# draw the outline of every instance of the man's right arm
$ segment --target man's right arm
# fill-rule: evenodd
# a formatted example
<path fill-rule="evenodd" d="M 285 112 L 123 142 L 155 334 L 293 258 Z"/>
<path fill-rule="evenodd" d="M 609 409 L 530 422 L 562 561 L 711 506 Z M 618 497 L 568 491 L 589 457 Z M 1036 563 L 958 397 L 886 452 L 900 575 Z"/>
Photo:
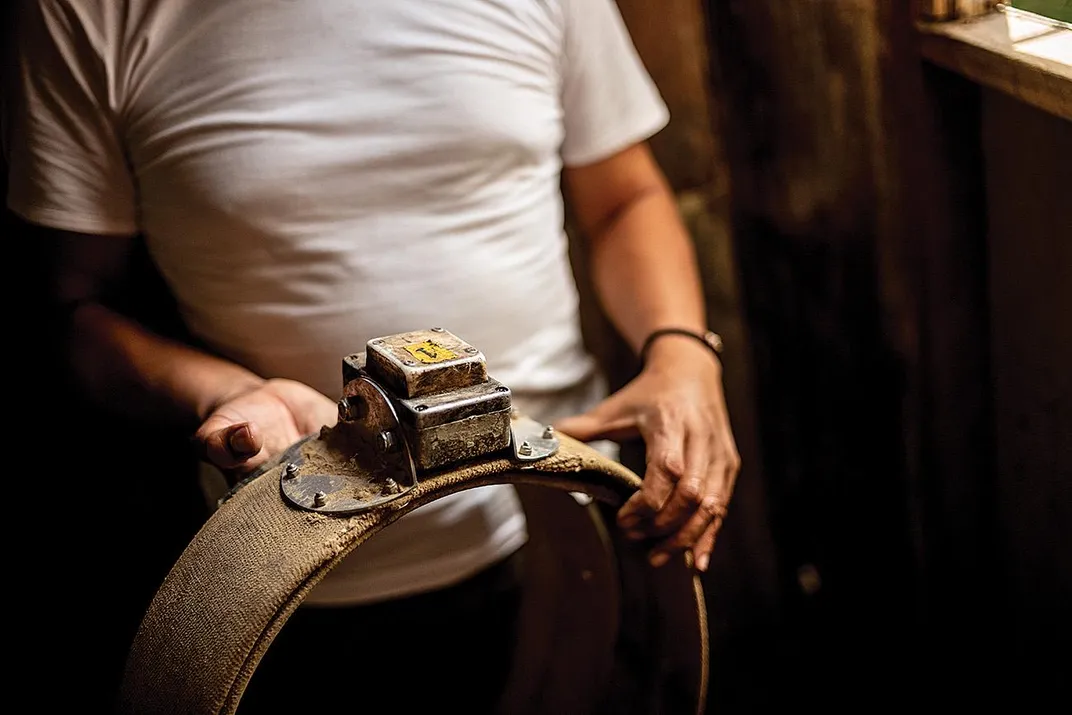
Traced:
<path fill-rule="evenodd" d="M 196 428 L 220 405 L 232 397 L 257 389 L 265 382 L 261 377 L 234 363 L 157 334 L 107 306 L 109 294 L 123 281 L 137 239 L 129 236 L 80 234 L 52 229 L 37 228 L 47 247 L 47 292 L 52 323 L 65 364 L 79 387 L 97 404 L 128 416 Z"/>

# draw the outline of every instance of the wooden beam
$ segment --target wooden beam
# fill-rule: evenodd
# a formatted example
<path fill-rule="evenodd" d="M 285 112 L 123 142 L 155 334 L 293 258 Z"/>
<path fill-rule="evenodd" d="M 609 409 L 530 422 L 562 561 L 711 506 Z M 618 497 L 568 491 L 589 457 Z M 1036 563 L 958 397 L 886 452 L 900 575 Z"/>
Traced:
<path fill-rule="evenodd" d="M 1008 17 L 1002 13 L 993 13 L 973 20 L 962 22 L 925 22 L 919 24 L 921 53 L 927 60 L 964 76 L 982 85 L 996 89 L 1052 114 L 1072 121 L 1072 64 L 1031 52 L 1031 43 L 1038 42 L 1038 37 L 1018 41 L 1010 36 Z M 1068 44 L 1068 54 L 1072 58 L 1072 31 L 1054 28 L 1047 41 Z"/>

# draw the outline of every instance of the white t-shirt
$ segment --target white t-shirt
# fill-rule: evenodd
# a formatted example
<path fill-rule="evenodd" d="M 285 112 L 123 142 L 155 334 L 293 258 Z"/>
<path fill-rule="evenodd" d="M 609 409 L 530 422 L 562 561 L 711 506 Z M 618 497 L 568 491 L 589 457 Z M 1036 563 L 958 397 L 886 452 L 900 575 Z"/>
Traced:
<path fill-rule="evenodd" d="M 487 354 L 489 373 L 512 387 L 520 400 L 556 394 L 592 399 L 593 362 L 583 347 L 563 220 L 560 168 L 599 161 L 663 128 L 669 113 L 637 56 L 613 0 L 42 0 L 19 35 L 27 109 L 14 124 L 8 206 L 32 223 L 90 234 L 142 234 L 191 331 L 216 351 L 266 376 L 300 379 L 335 399 L 341 391 L 341 359 L 373 337 L 437 325 L 452 331 Z M 361 561 L 335 570 L 311 596 L 310 602 L 362 602 L 435 588 L 460 580 L 513 551 L 525 540 L 524 519 L 512 487 L 488 487 L 441 500 L 406 517 L 357 552 Z"/>

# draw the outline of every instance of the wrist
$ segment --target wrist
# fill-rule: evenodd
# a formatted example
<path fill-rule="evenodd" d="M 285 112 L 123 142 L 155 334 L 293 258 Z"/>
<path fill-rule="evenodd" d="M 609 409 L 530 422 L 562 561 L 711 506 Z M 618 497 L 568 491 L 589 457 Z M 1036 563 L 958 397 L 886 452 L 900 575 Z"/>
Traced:
<path fill-rule="evenodd" d="M 646 348 L 642 352 L 642 368 L 660 371 L 667 369 L 679 370 L 686 367 L 713 368 L 717 371 L 721 371 L 721 361 L 713 343 L 702 339 L 703 333 L 692 335 L 665 333 L 646 343 Z"/>
<path fill-rule="evenodd" d="M 691 328 L 667 326 L 653 330 L 645 339 L 639 351 L 639 357 L 642 364 L 646 365 L 657 355 L 664 355 L 682 352 L 696 352 L 697 348 L 704 352 L 717 364 L 721 365 L 722 340 L 721 336 L 711 330 L 698 330 Z"/>
<path fill-rule="evenodd" d="M 196 409 L 199 420 L 203 422 L 223 405 L 232 400 L 261 388 L 268 382 L 264 378 L 240 368 L 234 372 L 226 375 L 220 374 L 214 382 L 214 388 L 206 391 L 197 402 Z"/>

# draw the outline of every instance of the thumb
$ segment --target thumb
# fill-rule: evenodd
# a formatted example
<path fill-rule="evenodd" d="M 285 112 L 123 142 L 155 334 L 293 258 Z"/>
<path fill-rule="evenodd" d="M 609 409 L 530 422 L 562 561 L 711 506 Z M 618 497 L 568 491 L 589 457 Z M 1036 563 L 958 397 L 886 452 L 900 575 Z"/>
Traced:
<path fill-rule="evenodd" d="M 242 422 L 235 424 L 220 426 L 208 423 L 198 432 L 197 437 L 201 444 L 204 458 L 221 469 L 232 469 L 241 465 L 257 455 L 263 447 L 263 439 L 258 428 L 251 422 Z"/>
<path fill-rule="evenodd" d="M 605 400 L 586 413 L 561 419 L 554 424 L 555 429 L 583 442 L 605 439 L 612 440 L 622 440 L 634 437 L 638 434 L 635 416 L 612 397 Z"/>

